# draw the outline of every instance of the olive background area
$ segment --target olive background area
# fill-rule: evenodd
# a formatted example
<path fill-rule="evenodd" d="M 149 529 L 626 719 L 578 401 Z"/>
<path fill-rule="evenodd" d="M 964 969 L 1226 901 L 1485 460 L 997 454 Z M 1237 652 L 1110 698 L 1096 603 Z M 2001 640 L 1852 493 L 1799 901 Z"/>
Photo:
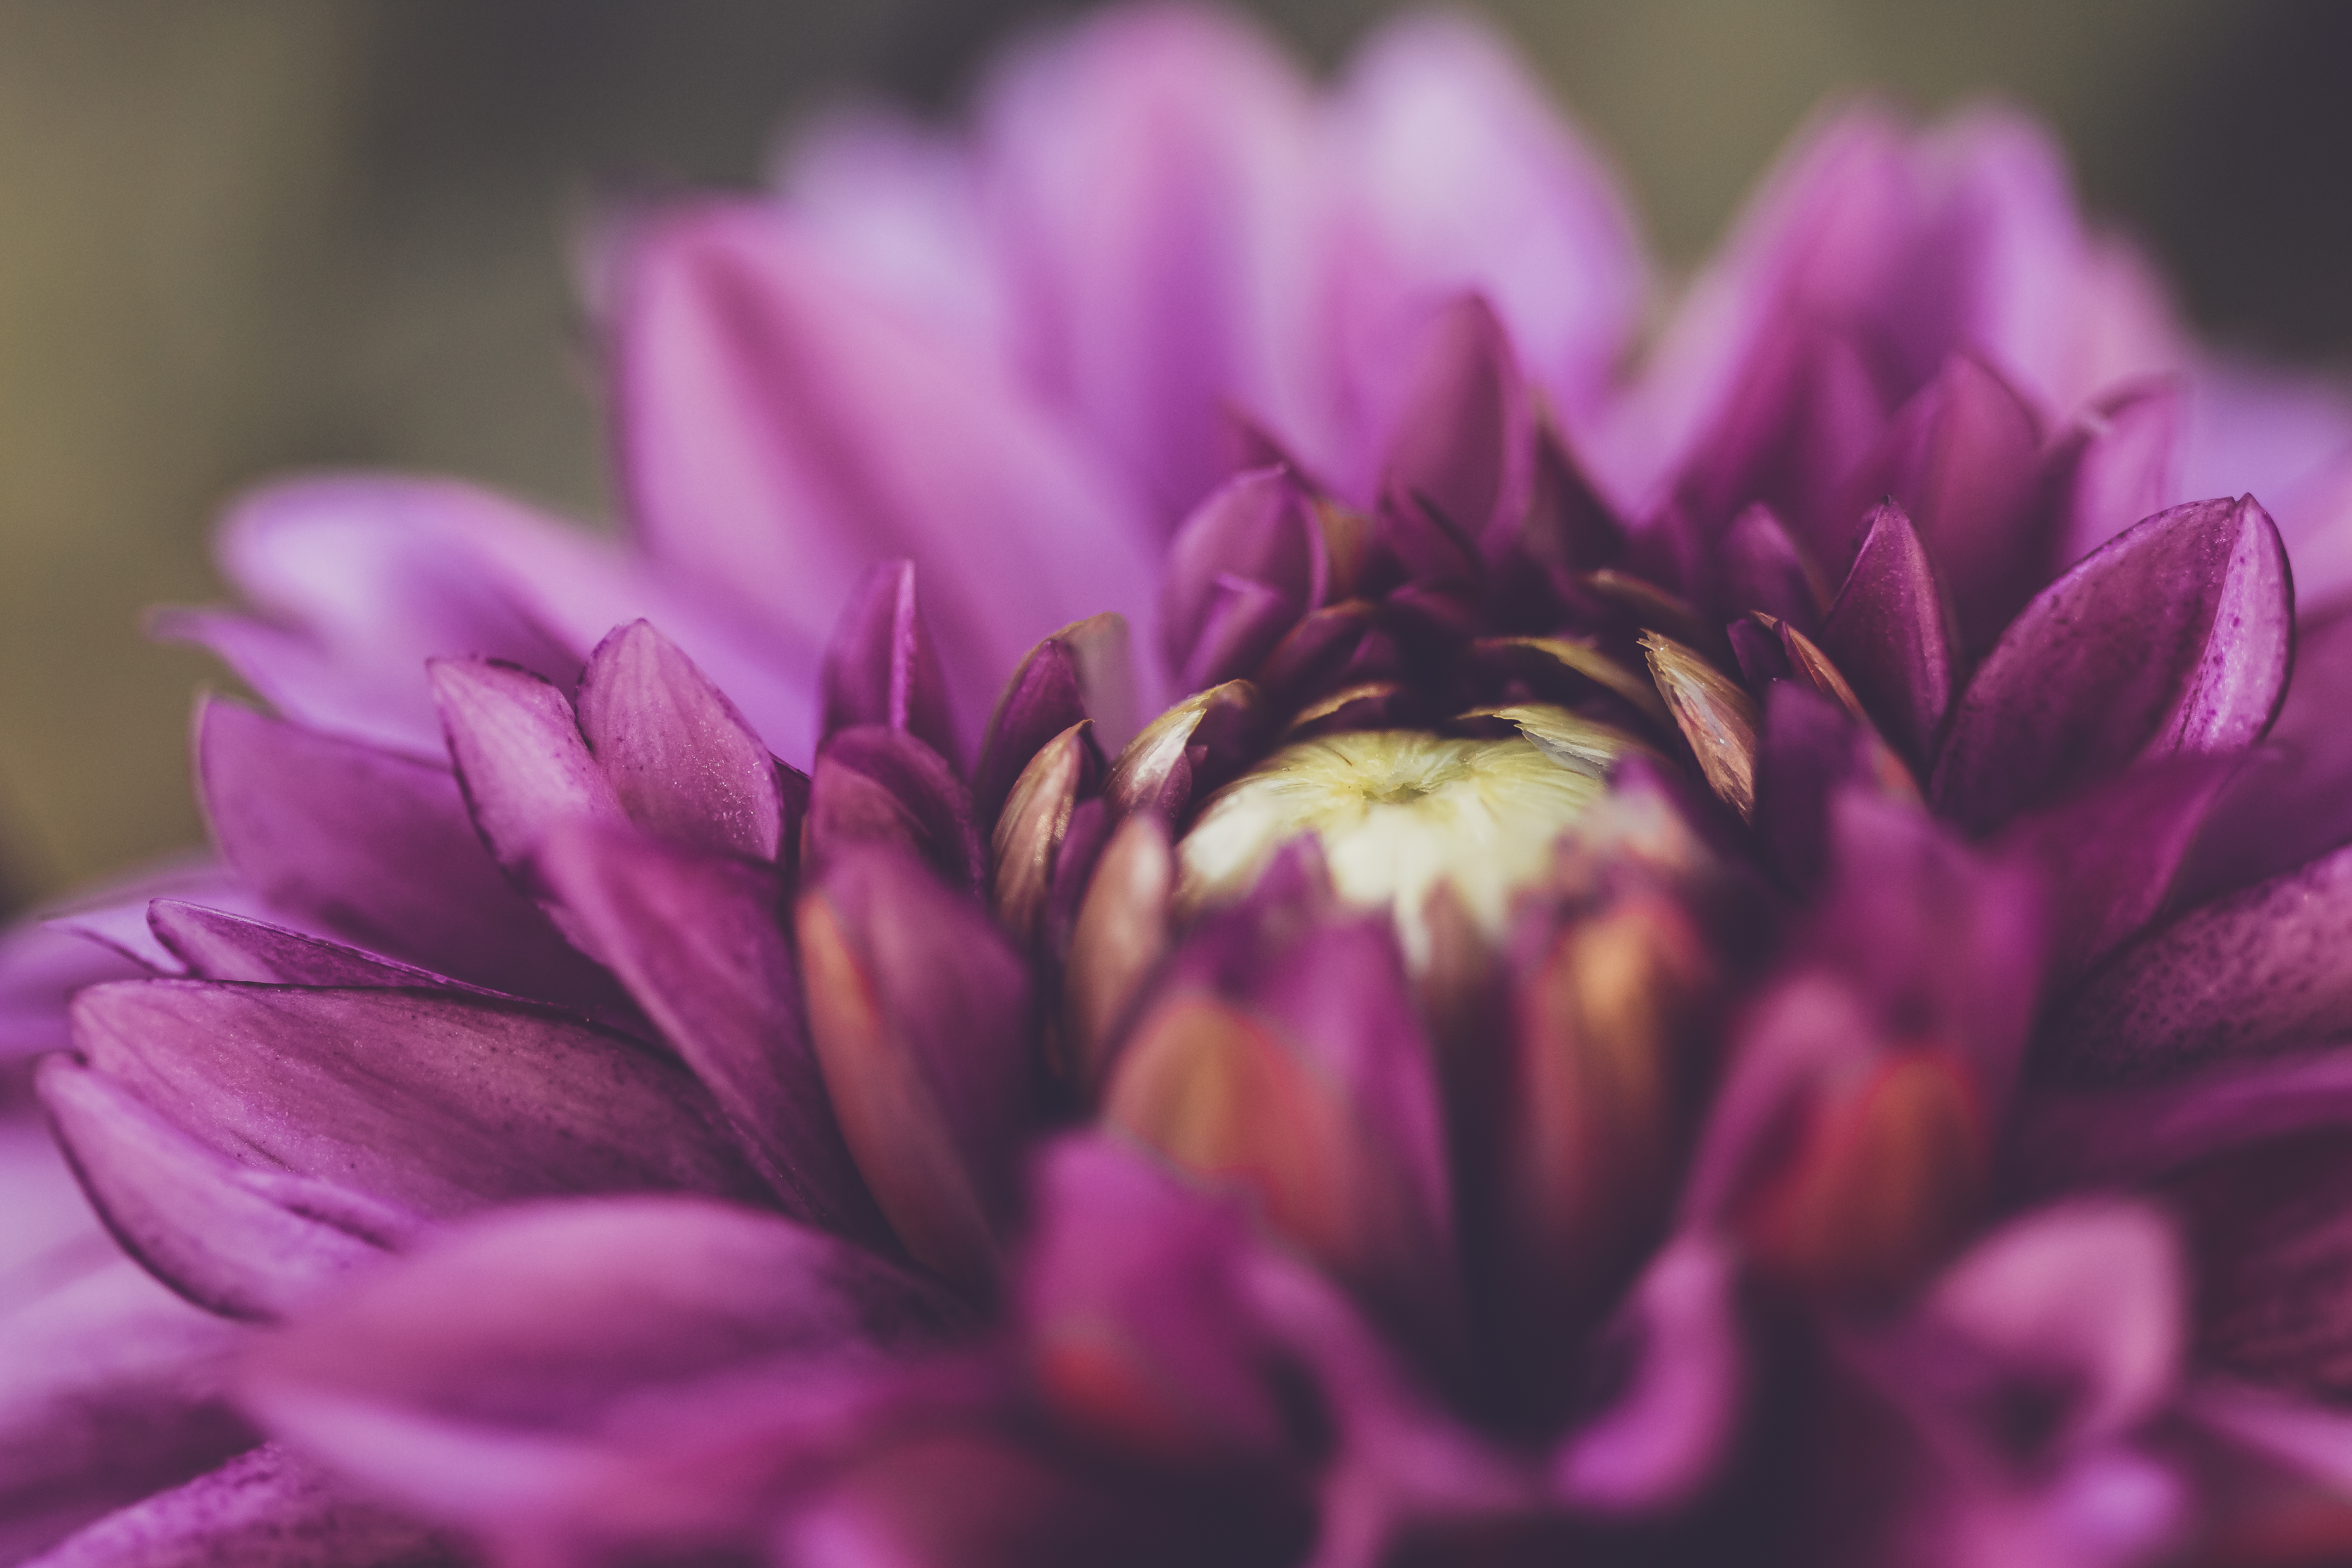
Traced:
<path fill-rule="evenodd" d="M 872 95 L 949 116 L 989 48 L 1076 6 L 985 0 L 0 0 L 0 910 L 200 839 L 184 758 L 189 693 L 221 676 L 206 657 L 143 641 L 143 606 L 220 597 L 205 543 L 223 500 L 271 472 L 338 464 L 447 471 L 490 482 L 592 521 L 609 516 L 598 406 L 572 280 L 569 239 L 603 189 L 657 184 L 754 186 L 797 115 Z M 2222 341 L 2318 368 L 2343 365 L 2352 346 L 2351 6 L 2226 0 L 1494 0 L 1486 8 L 1626 176 L 1658 255 L 1680 268 L 1701 257 L 1744 189 L 1825 92 L 1877 84 L 1927 112 L 1988 93 L 2026 105 L 2057 127 L 2093 211 L 2138 234 L 2173 277 L 2193 318 Z M 1391 7 L 1360 0 L 1263 0 L 1249 8 L 1318 70 Z"/>

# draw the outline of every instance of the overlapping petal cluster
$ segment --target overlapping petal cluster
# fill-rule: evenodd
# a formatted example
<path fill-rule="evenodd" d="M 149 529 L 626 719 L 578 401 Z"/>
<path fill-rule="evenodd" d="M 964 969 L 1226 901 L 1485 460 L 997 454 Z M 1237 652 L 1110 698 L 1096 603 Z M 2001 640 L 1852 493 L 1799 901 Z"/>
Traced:
<path fill-rule="evenodd" d="M 70 1243 L 0 1277 L 0 1542 L 48 1563 L 830 1563 L 1756 1562 L 1969 1563 L 2315 1563 L 2352 1548 L 2351 1237 L 2352 833 L 2352 406 L 2189 344 L 2127 246 L 2085 229 L 2040 134 L 1990 110 L 1924 132 L 1868 105 L 1820 120 L 1646 346 L 1647 271 L 1611 181 L 1495 43 L 1458 21 L 1397 23 L 1318 91 L 1238 23 L 1187 10 L 1108 13 L 1014 57 L 954 136 L 856 116 L 797 142 L 775 196 L 646 205 L 608 226 L 595 268 L 629 537 L 613 545 L 462 485 L 359 476 L 280 483 L 231 515 L 221 557 L 245 604 L 160 621 L 217 652 L 268 705 L 203 704 L 195 768 L 216 856 L 12 938 L 0 1002 L 66 1159 L 127 1260 Z"/>

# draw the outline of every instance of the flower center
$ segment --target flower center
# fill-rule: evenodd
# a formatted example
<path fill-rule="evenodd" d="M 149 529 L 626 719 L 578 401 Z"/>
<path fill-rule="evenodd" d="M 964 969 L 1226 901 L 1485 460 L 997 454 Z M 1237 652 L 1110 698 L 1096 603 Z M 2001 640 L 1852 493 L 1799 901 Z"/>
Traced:
<path fill-rule="evenodd" d="M 1391 911 L 1410 964 L 1418 972 L 1431 952 L 1424 906 L 1442 880 L 1450 884 L 1473 920 L 1490 938 L 1502 935 L 1516 892 L 1545 877 L 1559 837 L 1578 826 L 1604 795 L 1606 768 L 1635 742 L 1614 731 L 1557 710 L 1504 710 L 1496 716 L 1517 721 L 1522 733 L 1501 739 L 1458 739 L 1416 731 L 1352 731 L 1288 745 L 1215 795 L 1179 847 L 1178 905 L 1187 912 L 1240 897 L 1281 848 L 1308 833 L 1317 837 L 1337 895 L 1354 907 Z"/>

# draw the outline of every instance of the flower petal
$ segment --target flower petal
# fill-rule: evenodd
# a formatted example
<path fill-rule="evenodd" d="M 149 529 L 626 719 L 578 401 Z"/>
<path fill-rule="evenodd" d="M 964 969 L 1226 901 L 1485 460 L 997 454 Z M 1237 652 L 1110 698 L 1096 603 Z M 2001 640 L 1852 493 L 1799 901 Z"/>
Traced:
<path fill-rule="evenodd" d="M 1712 790 L 1745 820 L 1754 813 L 1758 714 L 1748 695 L 1693 650 L 1656 632 L 1644 633 L 1642 642 L 1654 680 Z"/>
<path fill-rule="evenodd" d="M 149 906 L 148 920 L 159 942 L 184 963 L 186 973 L 203 979 L 255 984 L 315 986 L 441 989 L 512 1001 L 523 999 L 474 986 L 355 948 L 301 934 L 227 911 L 170 899 L 157 899 Z"/>
<path fill-rule="evenodd" d="M 992 845 L 991 905 L 999 921 L 1024 949 L 1035 951 L 1044 939 L 1046 902 L 1055 881 L 1056 859 L 1080 795 L 1092 793 L 1104 766 L 1087 723 L 1081 721 L 1042 749 L 1016 782 L 997 821 Z"/>
<path fill-rule="evenodd" d="M 693 1545 L 750 1544 L 796 1470 L 859 1437 L 858 1417 L 895 1353 L 930 1347 L 959 1317 L 939 1289 L 851 1244 L 777 1217 L 683 1198 L 632 1198 L 529 1205 L 488 1216 L 356 1284 L 257 1350 L 245 1377 L 245 1401 L 290 1440 L 373 1490 L 514 1544 L 634 1542 L 640 1561 Z"/>
<path fill-rule="evenodd" d="M 536 864 L 552 891 L 593 936 L 617 974 L 715 1098 L 745 1150 L 794 1216 L 853 1237 L 878 1239 L 887 1235 L 842 1141 L 807 1035 L 793 955 L 781 920 L 785 893 L 779 879 L 764 868 L 664 846 L 636 836 L 575 826 L 551 837 Z"/>
<path fill-rule="evenodd" d="M 1759 503 L 1743 510 L 1733 521 L 1717 547 L 1715 567 L 1718 580 L 1714 596 L 1726 619 L 1744 612 L 1762 611 L 1810 636 L 1817 633 L 1823 608 L 1823 593 L 1811 565 L 1769 508 Z"/>
<path fill-rule="evenodd" d="M 813 862 L 820 867 L 834 857 L 861 846 L 886 846 L 921 859 L 958 886 L 978 887 L 986 868 L 985 855 L 972 819 L 971 797 L 947 761 L 908 732 L 867 725 L 837 732 L 828 740 L 815 762 L 807 821 L 807 840 Z"/>
<path fill-rule="evenodd" d="M 442 994 L 379 990 L 308 990 L 163 980 L 119 984 L 85 992 L 74 1004 L 76 1042 L 88 1061 L 152 1104 L 170 1105 L 183 1126 L 224 1152 L 350 1185 L 368 1195 L 435 1216 L 547 1193 L 676 1188 L 738 1195 L 758 1189 L 733 1154 L 716 1110 L 680 1067 L 627 1038 L 538 1009 Z"/>
<path fill-rule="evenodd" d="M 402 1244 L 418 1228 L 415 1217 L 326 1181 L 242 1164 L 194 1140 L 110 1077 L 57 1058 L 44 1062 L 37 1081 L 51 1125 L 91 1201 L 121 1243 L 151 1271 L 196 1304 L 227 1317 L 267 1320 L 280 1316 L 312 1295 L 321 1285 Z"/>
<path fill-rule="evenodd" d="M 130 1259 L 118 1257 L 11 1305 L 0 1320 L 0 1549 L 14 1556 L 33 1552 L 100 1515 L 198 1474 L 259 1440 L 226 1399 L 231 1360 L 249 1341 L 251 1331 L 197 1309 L 168 1291 Z"/>
<path fill-rule="evenodd" d="M 1955 691 L 1958 670 L 1948 601 L 1918 533 L 1900 506 L 1888 501 L 1871 510 L 1854 563 L 1823 624 L 1818 641 L 1838 666 L 1881 731 L 1891 739 L 1915 768 L 1924 770 L 1931 759 Z"/>
<path fill-rule="evenodd" d="M 975 821 L 992 826 L 1016 777 L 1045 742 L 1082 719 L 1093 720 L 1098 742 L 1113 753 L 1131 741 L 1139 723 L 1127 622 L 1116 614 L 1103 614 L 1067 626 L 1039 642 L 1017 667 L 993 710 L 973 778 Z"/>
<path fill-rule="evenodd" d="M 2045 481 L 2052 486 L 2058 560 L 2077 560 L 2137 521 L 2179 501 L 2177 470 L 2185 399 L 2179 381 L 2166 377 L 2134 381 L 2100 396 L 2075 413 L 2068 427 L 2056 436 L 2045 468 Z"/>
<path fill-rule="evenodd" d="M 1033 1074 L 1028 969 L 977 905 L 950 892 L 910 858 L 868 847 L 844 853 L 827 862 L 818 885 L 801 897 L 796 917 L 814 1050 L 849 1150 L 899 1237 L 917 1258 L 971 1289 L 985 1290 L 993 1277 L 999 1232 L 1009 1217 L 1015 1152 L 1031 1115 Z"/>
<path fill-rule="evenodd" d="M 1391 416 L 1379 478 L 1382 491 L 1412 498 L 1434 510 L 1484 553 L 1495 556 L 1515 539 L 1534 491 L 1535 416 L 1503 326 L 1486 300 L 1473 293 L 1450 299 L 1422 327 L 1405 361 L 1401 407 Z"/>
<path fill-rule="evenodd" d="M 749 204 L 703 202 L 655 216 L 637 232 L 624 282 L 618 341 L 622 458 L 633 517 L 652 554 L 717 595 L 817 636 L 873 561 L 901 556 L 958 592 L 928 606 L 960 726 L 982 713 L 1022 651 L 1050 628 L 1108 606 L 1149 624 L 1153 530 L 1141 505 L 998 367 L 930 336 L 841 277 L 777 215 Z"/>
<path fill-rule="evenodd" d="M 2091 976 L 2046 1031 L 2040 1061 L 2062 1079 L 2094 1081 L 2157 1076 L 2224 1058 L 2247 1058 L 2352 1034 L 2352 974 L 2341 959 L 2352 932 L 2352 850 L 2339 850 L 2321 860 L 2199 908 L 2124 949 Z"/>
<path fill-rule="evenodd" d="M 821 740 L 846 727 L 872 725 L 909 731 L 952 763 L 961 755 L 938 655 L 917 604 L 914 563 L 904 559 L 879 563 L 870 570 L 845 604 L 827 649 L 823 671 L 824 710 Z"/>
<path fill-rule="evenodd" d="M 684 652 L 648 622 L 638 620 L 616 628 L 597 646 L 582 677 L 578 699 L 579 727 L 628 820 L 654 837 L 687 847 L 772 861 L 781 856 L 787 816 L 777 761 L 727 698 Z"/>
<path fill-rule="evenodd" d="M 321 1568 L 321 1564 L 370 1563 L 381 1568 L 413 1568 L 460 1560 L 464 1548 L 453 1536 L 383 1509 L 276 1444 L 267 1444 L 167 1491 L 159 1492 L 92 1523 L 38 1559 L 38 1568 L 185 1568 L 232 1563 L 252 1568 Z"/>
<path fill-rule="evenodd" d="M 1160 595 L 1160 624 L 1166 664 L 1187 691 L 1252 674 L 1277 641 L 1320 599 L 1321 579 L 1328 575 L 1307 493 L 1284 468 L 1263 468 L 1237 474 L 1202 501 L 1181 523 L 1169 547 Z M 1254 588 L 1262 610 L 1239 629 L 1221 624 L 1220 606 Z"/>
<path fill-rule="evenodd" d="M 1065 994 L 1073 1070 L 1090 1100 L 1103 1083 L 1129 1015 L 1149 978 L 1168 952 L 1172 936 L 1171 906 L 1177 870 L 1167 826 L 1155 812 L 1139 812 L 1120 822 L 1105 847 L 1078 910 L 1068 958 Z"/>
<path fill-rule="evenodd" d="M 2028 805 L 2146 757 L 2242 752 L 2263 735 L 2284 696 L 2293 640 L 2293 602 L 2285 558 L 2272 520 L 2249 498 L 2193 502 L 2147 520 L 2082 562 L 2037 595 L 2003 635 L 1962 693 L 1937 764 L 1932 790 L 1940 807 L 1972 831 L 1984 831 Z"/>
<path fill-rule="evenodd" d="M 238 705 L 215 699 L 199 710 L 197 742 L 199 780 L 207 818 L 225 858 L 272 903 L 399 958 L 498 989 L 595 1006 L 617 1000 L 610 981 L 562 942 L 544 915 L 509 886 L 482 846 L 454 778 L 443 770 L 264 717 Z"/>

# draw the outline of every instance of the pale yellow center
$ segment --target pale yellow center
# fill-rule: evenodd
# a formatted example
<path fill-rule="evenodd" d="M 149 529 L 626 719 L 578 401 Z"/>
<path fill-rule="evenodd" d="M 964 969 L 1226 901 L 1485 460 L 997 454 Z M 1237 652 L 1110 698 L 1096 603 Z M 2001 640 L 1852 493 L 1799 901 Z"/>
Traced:
<path fill-rule="evenodd" d="M 1337 895 L 1355 908 L 1392 910 L 1408 961 L 1417 971 L 1426 963 L 1431 944 L 1424 907 L 1441 882 L 1447 882 L 1475 923 L 1491 937 L 1505 930 L 1515 893 L 1545 877 L 1560 836 L 1575 828 L 1605 793 L 1605 769 L 1633 742 L 1601 726 L 1577 723 L 1564 735 L 1556 721 L 1540 726 L 1522 721 L 1522 733 L 1507 739 L 1454 739 L 1417 731 L 1351 731 L 1291 744 L 1217 794 L 1180 846 L 1179 906 L 1187 912 L 1239 897 L 1284 846 L 1309 833 L 1318 840 Z"/>

